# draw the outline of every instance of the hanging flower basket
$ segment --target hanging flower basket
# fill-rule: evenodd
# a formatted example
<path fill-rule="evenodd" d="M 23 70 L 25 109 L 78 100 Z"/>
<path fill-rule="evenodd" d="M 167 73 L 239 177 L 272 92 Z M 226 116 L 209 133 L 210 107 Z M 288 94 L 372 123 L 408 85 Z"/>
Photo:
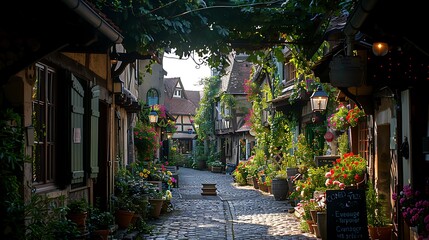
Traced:
<path fill-rule="evenodd" d="M 345 56 L 339 55 L 334 57 L 330 63 L 330 71 L 329 73 L 331 85 L 335 87 L 357 87 L 362 85 L 363 83 L 365 71 L 363 62 L 360 56 Z"/>
<path fill-rule="evenodd" d="M 342 131 L 346 130 L 350 127 L 356 127 L 359 121 L 365 117 L 366 115 L 363 109 L 359 109 L 356 105 L 354 108 L 349 109 L 350 105 L 346 106 L 340 103 L 336 110 L 336 112 L 331 115 L 328 119 L 328 126 L 332 129 L 336 130 L 337 131 Z"/>

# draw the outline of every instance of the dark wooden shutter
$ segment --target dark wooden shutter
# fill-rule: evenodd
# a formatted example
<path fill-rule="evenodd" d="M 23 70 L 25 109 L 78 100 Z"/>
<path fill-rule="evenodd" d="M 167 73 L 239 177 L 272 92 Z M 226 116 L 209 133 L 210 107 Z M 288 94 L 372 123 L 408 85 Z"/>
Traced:
<path fill-rule="evenodd" d="M 71 150 L 71 163 L 72 179 L 72 183 L 79 183 L 83 182 L 84 178 L 84 157 L 83 153 L 84 129 L 84 90 L 82 86 L 73 74 L 71 77 L 72 84 L 71 93 L 71 113 L 70 117 L 71 123 Z"/>
<path fill-rule="evenodd" d="M 91 105 L 90 128 L 90 177 L 92 178 L 96 178 L 99 172 L 98 161 L 98 144 L 99 140 L 98 137 L 99 119 L 100 115 L 99 108 L 99 101 L 100 91 L 99 86 L 94 86 L 91 90 Z"/>

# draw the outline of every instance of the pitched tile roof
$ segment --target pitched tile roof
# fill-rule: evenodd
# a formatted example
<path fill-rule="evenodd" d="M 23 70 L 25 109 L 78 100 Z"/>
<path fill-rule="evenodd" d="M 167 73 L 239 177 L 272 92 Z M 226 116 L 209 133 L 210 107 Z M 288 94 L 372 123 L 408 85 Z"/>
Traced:
<path fill-rule="evenodd" d="M 199 103 L 201 99 L 201 93 L 200 91 L 186 90 L 185 92 L 187 99 L 191 101 L 197 106 L 199 106 Z"/>
<path fill-rule="evenodd" d="M 177 84 L 180 83 L 181 85 L 181 79 L 177 77 L 178 78 L 164 78 L 164 87 L 166 92 L 166 96 L 164 102 L 164 104 L 169 112 L 173 115 L 189 115 L 187 114 L 195 115 L 197 107 L 199 106 L 201 96 L 199 91 L 185 90 L 182 86 L 182 98 L 174 97 L 173 96 L 174 91 Z"/>
<path fill-rule="evenodd" d="M 178 82 L 181 81 L 179 77 L 175 77 L 173 78 L 164 78 L 164 88 L 166 92 L 166 97 L 168 98 L 172 98 L 175 88 Z"/>
<path fill-rule="evenodd" d="M 244 88 L 244 84 L 245 80 L 249 79 L 250 77 L 252 67 L 252 63 L 246 61 L 248 55 L 236 55 L 235 57 L 231 58 L 231 64 L 229 73 L 225 77 L 225 79 L 222 79 L 227 81 L 228 82 L 222 85 L 227 87 L 226 88 L 222 89 L 231 94 L 245 94 Z"/>

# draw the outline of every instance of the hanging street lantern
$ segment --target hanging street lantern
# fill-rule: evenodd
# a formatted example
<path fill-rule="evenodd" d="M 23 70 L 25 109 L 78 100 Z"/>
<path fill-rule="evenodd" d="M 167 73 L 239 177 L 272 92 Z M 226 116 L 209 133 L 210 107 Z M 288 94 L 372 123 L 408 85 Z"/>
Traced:
<path fill-rule="evenodd" d="M 324 91 L 323 90 L 321 86 L 319 85 L 317 89 L 312 95 L 310 98 L 311 103 L 311 107 L 313 112 L 320 111 L 320 112 L 326 110 L 327 106 L 328 98 L 328 94 Z"/>

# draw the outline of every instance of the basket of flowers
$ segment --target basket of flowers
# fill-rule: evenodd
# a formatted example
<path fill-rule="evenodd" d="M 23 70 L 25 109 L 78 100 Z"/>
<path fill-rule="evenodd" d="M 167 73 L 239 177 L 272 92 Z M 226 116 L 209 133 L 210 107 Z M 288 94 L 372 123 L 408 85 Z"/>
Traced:
<path fill-rule="evenodd" d="M 351 152 L 343 155 L 343 157 L 338 159 L 333 163 L 333 167 L 327 172 L 325 174 L 326 179 L 325 184 L 329 189 L 344 189 L 351 186 L 356 187 L 363 186 L 367 169 L 367 162 L 364 158 L 357 154 L 357 155 Z"/>
<path fill-rule="evenodd" d="M 364 110 L 356 106 L 350 109 L 349 105 L 345 106 L 344 104 L 340 103 L 341 104 L 337 107 L 336 112 L 331 115 L 328 119 L 328 126 L 334 130 L 343 131 L 350 127 L 355 127 L 362 118 L 366 116 Z"/>

